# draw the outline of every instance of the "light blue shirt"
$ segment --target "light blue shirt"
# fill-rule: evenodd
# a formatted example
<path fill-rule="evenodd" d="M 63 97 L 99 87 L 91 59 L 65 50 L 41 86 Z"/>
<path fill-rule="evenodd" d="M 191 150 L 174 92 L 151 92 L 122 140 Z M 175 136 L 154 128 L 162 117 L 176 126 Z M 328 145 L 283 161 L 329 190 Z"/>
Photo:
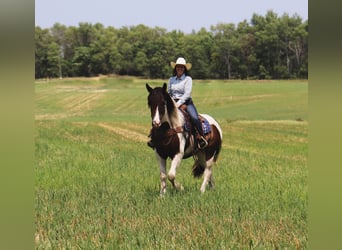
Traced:
<path fill-rule="evenodd" d="M 176 103 L 178 107 L 183 104 L 190 98 L 191 98 L 192 86 L 192 78 L 189 76 L 185 76 L 185 74 L 184 74 L 179 78 L 176 76 L 178 75 L 170 77 L 168 84 L 168 89 L 167 87 L 168 92 L 173 99 L 179 99 Z"/>

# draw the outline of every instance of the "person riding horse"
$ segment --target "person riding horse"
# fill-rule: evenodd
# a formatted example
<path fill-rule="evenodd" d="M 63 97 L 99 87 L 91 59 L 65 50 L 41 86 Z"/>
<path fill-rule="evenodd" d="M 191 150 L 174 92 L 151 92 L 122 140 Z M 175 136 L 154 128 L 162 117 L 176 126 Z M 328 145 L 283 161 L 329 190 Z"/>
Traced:
<path fill-rule="evenodd" d="M 203 194 L 207 186 L 214 187 L 212 172 L 214 163 L 216 163 L 222 144 L 222 130 L 216 120 L 208 114 L 200 114 L 200 120 L 203 120 L 203 129 L 208 143 L 204 149 L 198 150 L 198 146 L 194 139 L 195 127 L 190 125 L 190 116 L 181 110 L 174 100 L 167 91 L 167 84 L 165 83 L 160 87 L 153 88 L 146 82 L 146 88 L 148 92 L 147 103 L 149 108 L 152 121 L 151 140 L 158 164 L 160 171 L 160 194 L 163 195 L 166 193 L 166 182 L 167 178 L 171 182 L 172 186 L 178 190 L 183 190 L 183 186 L 176 180 L 176 175 L 177 169 L 180 165 L 182 159 L 186 159 L 193 155 L 194 163 L 192 169 L 193 177 L 198 177 L 203 176 L 203 181 L 200 190 Z M 168 173 L 166 167 L 168 158 L 172 159 Z"/>
<path fill-rule="evenodd" d="M 191 94 L 192 92 L 192 79 L 188 72 L 191 69 L 192 65 L 191 63 L 186 63 L 186 61 L 183 57 L 179 57 L 175 62 L 171 62 L 170 64 L 173 69 L 173 75 L 169 79 L 167 89 L 169 95 L 173 98 L 176 103 L 177 107 L 187 111 L 190 116 L 192 122 L 196 129 L 197 134 L 196 136 L 198 143 L 198 148 L 203 149 L 207 147 L 208 143 L 204 137 L 204 134 L 201 121 L 199 120 L 199 116 L 196 108 L 192 100 Z M 151 140 L 147 143 L 150 147 L 155 148 Z"/>

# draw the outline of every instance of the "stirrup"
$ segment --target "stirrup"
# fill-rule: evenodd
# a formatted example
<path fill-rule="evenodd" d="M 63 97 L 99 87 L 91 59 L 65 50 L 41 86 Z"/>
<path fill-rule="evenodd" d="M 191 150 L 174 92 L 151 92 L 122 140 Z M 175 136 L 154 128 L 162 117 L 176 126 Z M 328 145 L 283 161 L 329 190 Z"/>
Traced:
<path fill-rule="evenodd" d="M 198 144 L 198 148 L 202 150 L 203 149 L 207 147 L 208 145 L 208 143 L 206 139 L 202 136 L 201 136 L 199 141 Z"/>

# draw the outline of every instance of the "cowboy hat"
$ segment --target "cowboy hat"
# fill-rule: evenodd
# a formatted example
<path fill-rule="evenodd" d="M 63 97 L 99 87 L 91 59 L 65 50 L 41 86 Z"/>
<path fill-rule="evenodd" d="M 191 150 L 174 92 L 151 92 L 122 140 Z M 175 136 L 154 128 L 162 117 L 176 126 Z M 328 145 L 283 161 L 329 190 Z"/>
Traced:
<path fill-rule="evenodd" d="M 188 71 L 191 69 L 192 65 L 191 63 L 186 63 L 185 59 L 183 57 L 179 57 L 176 62 L 170 62 L 171 67 L 174 68 L 175 68 L 176 65 L 184 65 Z"/>

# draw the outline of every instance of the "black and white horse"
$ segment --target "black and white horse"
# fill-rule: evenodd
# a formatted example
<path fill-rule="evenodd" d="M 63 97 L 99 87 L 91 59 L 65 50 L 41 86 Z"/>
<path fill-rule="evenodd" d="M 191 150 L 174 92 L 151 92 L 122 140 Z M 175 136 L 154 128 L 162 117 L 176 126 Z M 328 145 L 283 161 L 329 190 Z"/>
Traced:
<path fill-rule="evenodd" d="M 151 113 L 152 123 L 151 138 L 154 145 L 156 155 L 160 168 L 160 177 L 161 185 L 160 194 L 163 195 L 166 191 L 166 179 L 167 177 L 175 189 L 183 189 L 182 185 L 176 182 L 176 171 L 182 160 L 194 155 L 195 162 L 193 166 L 193 176 L 198 177 L 203 176 L 203 181 L 200 189 L 201 193 L 205 192 L 206 186 L 213 187 L 214 185 L 212 171 L 212 167 L 216 160 L 221 149 L 222 139 L 222 131 L 218 123 L 210 115 L 199 114 L 210 126 L 210 131 L 206 136 L 209 145 L 203 150 L 197 150 L 194 143 L 194 136 L 191 132 L 184 128 L 186 121 L 186 115 L 177 107 L 175 102 L 166 91 L 166 83 L 161 87 L 152 88 L 146 82 L 146 87 L 149 93 L 148 98 L 148 103 Z M 171 166 L 169 171 L 166 175 L 166 162 L 167 158 L 171 158 Z"/>

